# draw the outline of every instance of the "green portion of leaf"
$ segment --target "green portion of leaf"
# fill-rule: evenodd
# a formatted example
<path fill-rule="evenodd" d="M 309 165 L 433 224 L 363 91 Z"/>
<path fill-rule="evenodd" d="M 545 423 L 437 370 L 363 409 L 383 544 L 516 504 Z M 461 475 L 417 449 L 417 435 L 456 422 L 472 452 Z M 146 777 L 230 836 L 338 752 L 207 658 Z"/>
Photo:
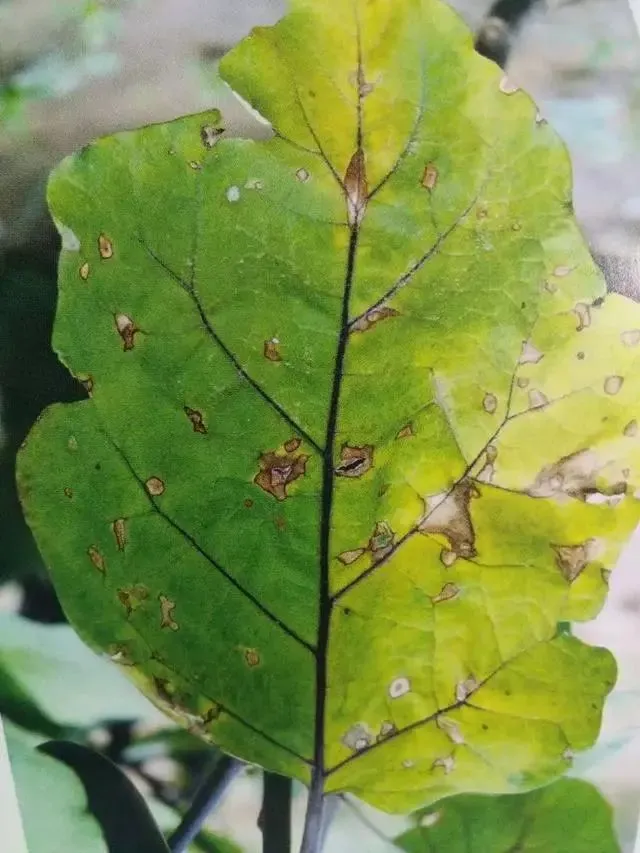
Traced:
<path fill-rule="evenodd" d="M 57 733 L 64 728 L 89 728 L 104 721 L 134 720 L 139 718 L 158 719 L 157 712 L 108 662 L 98 657 L 82 643 L 71 627 L 64 625 L 45 626 L 7 613 L 0 616 L 0 710 L 16 722 L 45 733 Z"/>
<path fill-rule="evenodd" d="M 443 801 L 436 810 L 430 810 L 416 816 L 420 825 L 399 837 L 395 843 L 408 853 L 514 853 L 538 853 L 561 850 L 566 853 L 620 853 L 613 826 L 612 809 L 596 788 L 583 781 L 563 779 L 543 789 L 520 795 L 494 797 L 463 795 Z"/>
<path fill-rule="evenodd" d="M 590 747 L 598 734 L 603 698 L 616 680 L 612 657 L 556 630 L 559 623 L 592 618 L 606 597 L 608 571 L 639 516 L 640 306 L 608 295 L 571 214 L 570 169 L 565 149 L 525 95 L 512 90 L 494 66 L 477 56 L 460 19 L 438 0 L 354 1 L 295 0 L 291 14 L 273 29 L 258 29 L 220 64 L 223 77 L 275 125 L 274 138 L 261 143 L 224 139 L 218 114 L 205 114 L 101 140 L 61 164 L 50 181 L 50 205 L 63 238 L 55 346 L 92 394 L 88 402 L 48 409 L 21 454 L 19 477 L 25 509 L 70 618 L 88 642 L 108 651 L 168 714 L 232 754 L 303 780 L 322 773 L 326 791 L 349 790 L 384 809 L 403 810 L 461 791 L 515 792 L 538 786 L 567 770 L 574 752 Z"/>
<path fill-rule="evenodd" d="M 5 728 L 13 776 L 16 787 L 29 853 L 68 853 L 73 850 L 85 853 L 108 853 L 108 848 L 99 825 L 95 819 L 87 810 L 87 798 L 82 782 L 68 766 L 37 750 L 38 739 L 6 722 Z"/>

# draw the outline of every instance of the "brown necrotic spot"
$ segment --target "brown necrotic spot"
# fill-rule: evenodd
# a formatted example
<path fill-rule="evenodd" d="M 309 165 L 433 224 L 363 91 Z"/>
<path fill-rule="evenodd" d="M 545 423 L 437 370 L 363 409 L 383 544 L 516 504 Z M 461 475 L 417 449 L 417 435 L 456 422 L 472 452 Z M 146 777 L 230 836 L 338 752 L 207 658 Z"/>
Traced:
<path fill-rule="evenodd" d="M 160 625 L 161 629 L 169 629 L 175 632 L 179 629 L 179 626 L 173 617 L 176 606 L 175 602 L 166 596 L 161 594 L 159 598 L 161 617 Z"/>
<path fill-rule="evenodd" d="M 194 432 L 204 435 L 207 434 L 207 428 L 204 422 L 202 413 L 199 411 L 185 406 L 184 411 L 192 425 Z"/>
<path fill-rule="evenodd" d="M 425 515 L 419 524 L 419 529 L 423 534 L 444 536 L 448 540 L 450 550 L 459 557 L 468 558 L 476 555 L 474 544 L 475 538 L 469 508 L 471 497 L 475 494 L 473 485 L 466 480 L 454 486 L 448 493 L 441 493 L 427 498 Z"/>
<path fill-rule="evenodd" d="M 117 549 L 124 552 L 127 540 L 127 534 L 125 520 L 126 519 L 120 518 L 114 521 L 111 526 L 116 542 Z"/>
<path fill-rule="evenodd" d="M 421 187 L 430 191 L 434 190 L 438 182 L 439 172 L 434 163 L 430 163 L 425 166 L 421 181 Z"/>
<path fill-rule="evenodd" d="M 449 601 L 456 598 L 460 593 L 459 587 L 452 583 L 448 583 L 443 586 L 441 591 L 436 596 L 432 596 L 431 600 L 434 605 L 437 604 Z"/>
<path fill-rule="evenodd" d="M 404 439 L 412 437 L 415 435 L 413 425 L 410 423 L 405 426 L 397 433 L 396 438 L 399 439 Z"/>
<path fill-rule="evenodd" d="M 360 557 L 364 555 L 366 552 L 364 548 L 360 548 L 356 549 L 350 550 L 341 553 L 338 557 L 338 560 L 345 565 L 350 565 L 357 561 Z"/>
<path fill-rule="evenodd" d="M 633 329 L 631 330 L 623 331 L 620 336 L 623 344 L 628 347 L 636 347 L 640 342 L 640 329 Z"/>
<path fill-rule="evenodd" d="M 253 507 L 254 505 L 254 501 L 250 499 L 245 499 L 244 504 L 245 508 L 249 509 Z"/>
<path fill-rule="evenodd" d="M 111 259 L 114 255 L 113 244 L 110 238 L 103 233 L 101 233 L 98 238 L 98 248 L 100 256 L 103 260 Z"/>
<path fill-rule="evenodd" d="M 119 588 L 117 591 L 117 597 L 129 616 L 149 598 L 149 591 L 147 587 L 142 584 L 135 584 L 135 585 Z"/>
<path fill-rule="evenodd" d="M 492 393 L 488 392 L 484 395 L 483 404 L 483 409 L 489 414 L 493 414 L 497 411 L 498 401 L 496 395 Z"/>
<path fill-rule="evenodd" d="M 399 312 L 392 308 L 385 306 L 380 306 L 379 308 L 373 309 L 353 323 L 351 327 L 351 331 L 356 332 L 365 332 L 380 322 L 389 318 L 398 316 Z"/>
<path fill-rule="evenodd" d="M 73 497 L 73 490 L 69 487 L 65 487 L 63 491 L 64 494 L 67 498 L 72 499 Z"/>
<path fill-rule="evenodd" d="M 343 445 L 341 451 L 341 459 L 335 469 L 335 474 L 340 477 L 357 478 L 362 476 L 372 467 L 374 446 L 368 445 L 357 447 Z"/>
<path fill-rule="evenodd" d="M 300 439 L 295 437 L 288 441 L 284 444 L 284 448 L 287 453 L 293 453 L 299 449 L 302 443 Z"/>
<path fill-rule="evenodd" d="M 201 127 L 200 132 L 201 141 L 205 148 L 212 149 L 216 144 L 221 136 L 224 132 L 224 129 L 216 127 L 212 125 L 206 124 Z"/>
<path fill-rule="evenodd" d="M 88 548 L 87 553 L 91 562 L 96 569 L 103 574 L 106 572 L 106 564 L 104 556 L 96 546 L 93 545 Z"/>
<path fill-rule="evenodd" d="M 163 495 L 165 491 L 165 483 L 159 478 L 154 476 L 148 479 L 145 484 L 145 488 L 148 494 L 153 497 L 157 497 Z"/>
<path fill-rule="evenodd" d="M 260 665 L 261 661 L 260 655 L 256 649 L 250 648 L 252 649 L 246 649 L 244 653 L 244 658 L 246 665 L 250 668 L 254 668 Z"/>
<path fill-rule="evenodd" d="M 87 261 L 80 266 L 79 271 L 79 276 L 83 281 L 87 281 L 90 273 L 90 266 Z"/>
<path fill-rule="evenodd" d="M 260 470 L 254 479 L 254 483 L 280 501 L 285 500 L 288 496 L 288 486 L 306 473 L 306 465 L 310 457 L 303 454 L 280 453 L 269 451 L 261 455 L 259 462 Z"/>
<path fill-rule="evenodd" d="M 282 356 L 280 352 L 280 341 L 275 337 L 264 342 L 263 354 L 265 359 L 272 362 L 282 362 Z"/>
<path fill-rule="evenodd" d="M 614 375 L 606 378 L 604 384 L 604 390 L 606 394 L 610 395 L 614 395 L 618 394 L 622 387 L 625 379 L 621 376 Z"/>
<path fill-rule="evenodd" d="M 114 315 L 115 326 L 123 342 L 123 347 L 124 351 L 131 351 L 135 346 L 135 334 L 140 331 L 130 316 L 123 313 Z"/>

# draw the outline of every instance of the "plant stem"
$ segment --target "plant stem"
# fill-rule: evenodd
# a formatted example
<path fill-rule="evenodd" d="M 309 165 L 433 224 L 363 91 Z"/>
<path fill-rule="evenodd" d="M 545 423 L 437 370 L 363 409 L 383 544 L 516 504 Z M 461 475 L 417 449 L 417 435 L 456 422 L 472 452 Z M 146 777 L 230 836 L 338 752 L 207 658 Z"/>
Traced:
<path fill-rule="evenodd" d="M 291 815 L 292 783 L 290 779 L 279 775 L 265 771 L 263 777 L 263 801 L 260 824 L 263 836 L 263 853 L 291 853 Z"/>
<path fill-rule="evenodd" d="M 185 814 L 180 824 L 169 838 L 168 842 L 171 853 L 184 853 L 203 827 L 204 823 L 209 815 L 222 799 L 230 785 L 235 778 L 244 767 L 243 763 L 238 760 L 225 756 L 216 759 L 212 767 L 208 769 L 202 782 L 196 792 L 191 805 Z"/>
<path fill-rule="evenodd" d="M 325 817 L 324 779 L 322 773 L 316 768 L 313 773 L 308 799 L 303 836 L 300 853 L 321 853 L 324 840 L 323 828 Z"/>

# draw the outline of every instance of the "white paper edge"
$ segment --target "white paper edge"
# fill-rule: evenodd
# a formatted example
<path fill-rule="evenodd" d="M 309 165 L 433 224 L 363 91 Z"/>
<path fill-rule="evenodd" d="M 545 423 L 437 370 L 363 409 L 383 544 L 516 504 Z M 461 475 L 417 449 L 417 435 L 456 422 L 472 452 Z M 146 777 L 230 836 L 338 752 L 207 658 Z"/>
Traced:
<path fill-rule="evenodd" d="M 0 715 L 0 826 L 2 826 L 2 853 L 29 853 L 20 811 L 17 794 L 12 773 L 7 744 L 1 717 Z"/>

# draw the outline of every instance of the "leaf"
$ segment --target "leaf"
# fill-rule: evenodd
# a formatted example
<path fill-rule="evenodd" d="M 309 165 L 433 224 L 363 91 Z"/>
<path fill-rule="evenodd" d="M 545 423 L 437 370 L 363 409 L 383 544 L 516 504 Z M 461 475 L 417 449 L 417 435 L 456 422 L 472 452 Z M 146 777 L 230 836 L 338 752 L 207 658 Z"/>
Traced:
<path fill-rule="evenodd" d="M 158 714 L 107 661 L 98 657 L 84 645 L 73 630 L 67 625 L 41 625 L 10 614 L 0 614 L 0 710 L 15 722 L 48 734 L 59 734 L 62 728 L 89 728 L 102 722 L 133 720 L 143 717 L 157 720 Z"/>
<path fill-rule="evenodd" d="M 457 796 L 441 803 L 436 810 L 427 811 L 418 817 L 420 825 L 399 837 L 395 843 L 408 853 L 435 853 L 440 850 L 449 853 L 525 853 L 539 851 L 561 850 L 565 853 L 620 853 L 621 849 L 615 837 L 611 807 L 596 788 L 583 781 L 563 779 L 545 788 L 521 795 L 493 797 L 474 795 Z"/>
<path fill-rule="evenodd" d="M 89 402 L 49 409 L 22 450 L 19 477 L 24 507 L 70 618 L 87 641 L 109 652 L 172 717 L 232 754 L 331 791 L 347 790 L 387 810 L 405 811 L 455 792 L 516 792 L 539 786 L 563 773 L 597 737 L 604 697 L 616 678 L 610 653 L 587 647 L 555 626 L 593 617 L 606 598 L 608 570 L 638 519 L 640 305 L 608 295 L 571 214 L 570 166 L 565 149 L 527 96 L 505 83 L 496 67 L 474 54 L 471 37 L 457 15 L 437 0 L 331 2 L 300 0 L 277 27 L 257 30 L 220 63 L 225 80 L 275 126 L 274 137 L 264 142 L 225 139 L 220 116 L 209 113 L 100 140 L 62 163 L 50 180 L 49 201 L 63 239 L 55 347 L 92 394 Z"/>
<path fill-rule="evenodd" d="M 127 777 L 106 758 L 84 747 L 69 742 L 53 741 L 37 746 L 37 738 L 9 724 L 6 729 L 9 754 L 25 832 L 30 853 L 62 853 L 67 850 L 88 853 L 125 853 L 133 849 L 143 850 L 147 853 L 168 853 L 168 848 L 151 818 L 143 800 Z"/>

